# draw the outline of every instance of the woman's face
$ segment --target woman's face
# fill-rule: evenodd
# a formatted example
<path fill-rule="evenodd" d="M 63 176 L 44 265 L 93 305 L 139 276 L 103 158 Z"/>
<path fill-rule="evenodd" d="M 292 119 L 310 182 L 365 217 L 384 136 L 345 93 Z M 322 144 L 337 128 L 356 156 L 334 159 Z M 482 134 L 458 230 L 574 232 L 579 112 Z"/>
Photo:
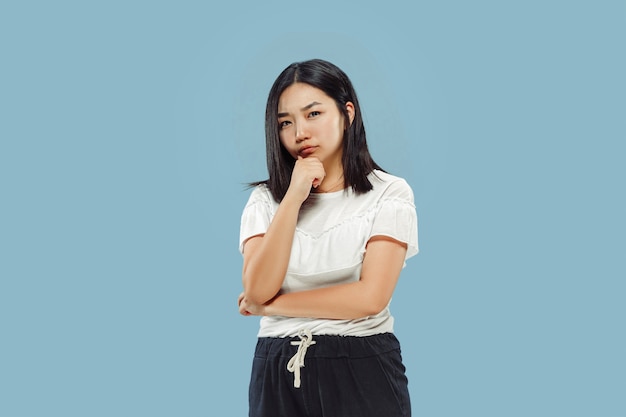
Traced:
<path fill-rule="evenodd" d="M 298 156 L 306 157 L 315 156 L 327 167 L 331 164 L 341 164 L 343 135 L 344 131 L 344 117 L 337 107 L 335 101 L 321 90 L 308 84 L 302 83 L 295 83 L 284 90 L 279 99 L 277 121 L 278 119 L 280 141 L 287 150 L 296 160 Z M 354 105 L 349 101 L 346 106 L 351 123 L 354 116 Z"/>

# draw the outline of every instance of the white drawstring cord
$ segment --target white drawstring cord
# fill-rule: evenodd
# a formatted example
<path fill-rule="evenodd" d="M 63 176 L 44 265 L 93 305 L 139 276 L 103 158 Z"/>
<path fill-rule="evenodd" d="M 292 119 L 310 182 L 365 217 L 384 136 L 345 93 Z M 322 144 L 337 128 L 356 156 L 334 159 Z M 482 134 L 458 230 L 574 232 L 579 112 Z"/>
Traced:
<path fill-rule="evenodd" d="M 287 366 L 288 371 L 294 373 L 294 387 L 299 388 L 301 384 L 300 372 L 300 368 L 304 366 L 304 360 L 308 347 L 316 343 L 316 342 L 312 340 L 312 334 L 310 330 L 304 329 L 299 332 L 300 341 L 292 341 L 290 345 L 298 346 L 298 350 L 288 363 Z"/>

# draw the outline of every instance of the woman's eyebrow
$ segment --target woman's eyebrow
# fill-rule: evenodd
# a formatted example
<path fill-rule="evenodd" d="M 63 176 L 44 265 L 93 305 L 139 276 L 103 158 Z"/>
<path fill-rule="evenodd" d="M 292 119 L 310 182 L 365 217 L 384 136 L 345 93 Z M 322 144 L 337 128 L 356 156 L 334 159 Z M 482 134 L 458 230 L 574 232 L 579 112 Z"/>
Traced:
<path fill-rule="evenodd" d="M 314 106 L 316 105 L 320 105 L 321 103 L 315 101 L 307 105 L 300 109 L 300 111 L 304 112 L 304 111 L 308 110 Z M 285 117 L 289 115 L 289 113 L 287 112 L 281 112 L 283 113 L 278 113 L 277 117 Z"/>
<path fill-rule="evenodd" d="M 303 112 L 313 107 L 313 106 L 321 104 L 322 103 L 316 102 L 315 101 L 311 103 L 300 109 Z"/>

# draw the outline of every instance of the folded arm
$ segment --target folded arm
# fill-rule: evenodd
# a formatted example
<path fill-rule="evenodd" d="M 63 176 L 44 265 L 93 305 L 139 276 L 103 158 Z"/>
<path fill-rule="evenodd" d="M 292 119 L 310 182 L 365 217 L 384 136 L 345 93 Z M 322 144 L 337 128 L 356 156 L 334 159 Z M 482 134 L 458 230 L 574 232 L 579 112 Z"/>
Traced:
<path fill-rule="evenodd" d="M 291 317 L 310 317 L 332 319 L 354 319 L 377 314 L 387 306 L 393 293 L 403 265 L 407 248 L 407 244 L 385 236 L 374 236 L 368 242 L 359 281 L 322 288 L 278 295 L 266 303 L 255 302 L 244 293 L 239 297 L 239 304 L 240 312 L 245 315 L 263 315 L 270 316 L 277 315 Z"/>
<path fill-rule="evenodd" d="M 315 157 L 303 158 L 299 156 L 294 166 L 288 190 L 280 203 L 268 228 L 264 234 L 250 237 L 244 244 L 244 260 L 242 276 L 245 297 L 251 302 L 258 304 L 263 304 L 269 301 L 279 292 L 286 274 L 299 212 L 302 204 L 310 194 L 312 187 L 317 187 L 322 181 L 326 175 L 321 161 Z"/>
<path fill-rule="evenodd" d="M 242 276 L 244 292 L 249 301 L 258 304 L 264 304 L 273 298 L 280 290 L 287 270 L 300 204 L 287 200 L 283 200 L 278 209 L 271 224 L 265 234 L 251 237 L 245 242 L 243 254 L 244 258 Z"/>

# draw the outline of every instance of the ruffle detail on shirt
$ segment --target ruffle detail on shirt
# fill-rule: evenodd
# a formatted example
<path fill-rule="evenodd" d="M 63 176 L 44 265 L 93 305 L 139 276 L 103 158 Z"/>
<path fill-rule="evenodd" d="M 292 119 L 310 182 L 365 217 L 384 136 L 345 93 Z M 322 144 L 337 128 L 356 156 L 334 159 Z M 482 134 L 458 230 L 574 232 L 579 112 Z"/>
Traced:
<path fill-rule="evenodd" d="M 372 236 L 383 235 L 407 244 L 407 251 L 405 260 L 418 253 L 417 218 L 415 207 L 411 201 L 402 196 L 381 198 L 377 203 L 364 212 L 346 219 L 330 227 L 315 235 L 306 233 L 297 227 L 296 232 L 298 238 L 294 239 L 288 271 L 290 275 L 298 274 L 303 276 L 315 274 L 324 274 L 362 262 L 366 249 L 367 242 Z"/>
<path fill-rule="evenodd" d="M 399 241 L 407 244 L 407 251 L 405 260 L 417 254 L 418 252 L 417 218 L 415 206 L 411 203 L 403 199 L 390 198 L 381 200 L 377 206 L 370 234 L 368 239 L 374 236 L 387 236 Z"/>

